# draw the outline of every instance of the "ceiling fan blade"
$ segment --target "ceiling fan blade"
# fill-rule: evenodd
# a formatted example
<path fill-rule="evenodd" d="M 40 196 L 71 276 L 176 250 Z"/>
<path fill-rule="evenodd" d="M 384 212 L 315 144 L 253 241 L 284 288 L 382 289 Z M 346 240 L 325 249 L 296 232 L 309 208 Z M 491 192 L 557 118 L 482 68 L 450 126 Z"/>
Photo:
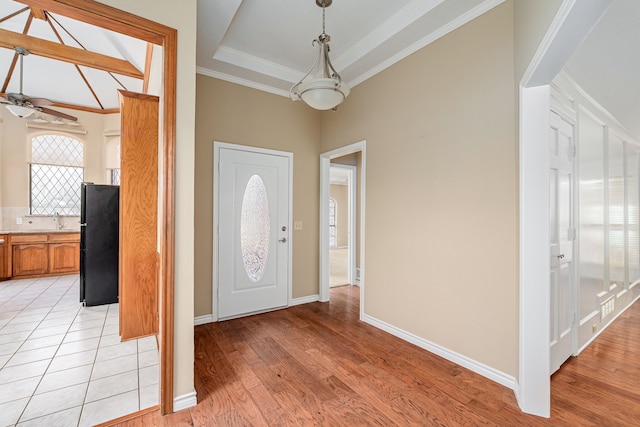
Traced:
<path fill-rule="evenodd" d="M 57 117 L 71 121 L 78 121 L 77 117 L 72 116 L 65 113 L 54 110 L 44 107 L 38 107 L 37 110 L 43 113 Z"/>
<path fill-rule="evenodd" d="M 47 99 L 43 98 L 29 98 L 28 100 L 33 106 L 37 107 L 41 107 L 48 106 L 53 104 L 53 102 Z"/>

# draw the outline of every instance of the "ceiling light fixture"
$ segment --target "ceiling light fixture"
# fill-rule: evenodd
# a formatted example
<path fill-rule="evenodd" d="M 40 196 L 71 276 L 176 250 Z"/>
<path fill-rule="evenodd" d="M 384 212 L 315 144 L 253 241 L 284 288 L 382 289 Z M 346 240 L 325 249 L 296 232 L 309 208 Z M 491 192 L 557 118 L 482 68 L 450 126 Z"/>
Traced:
<path fill-rule="evenodd" d="M 295 85 L 290 89 L 290 98 L 294 101 L 303 101 L 311 107 L 320 110 L 325 110 L 334 109 L 350 94 L 350 88 L 342 79 L 340 75 L 333 66 L 329 58 L 330 47 L 329 46 L 330 36 L 325 33 L 325 9 L 332 4 L 332 0 L 316 0 L 316 4 L 322 8 L 322 33 L 312 43 L 313 46 L 318 45 L 319 52 L 315 62 L 307 74 Z M 305 81 L 308 77 L 312 78 Z"/>
<path fill-rule="evenodd" d="M 20 118 L 24 118 L 29 116 L 33 114 L 34 110 L 30 109 L 30 108 L 19 105 L 15 105 L 9 104 L 10 105 L 6 105 L 6 108 L 14 115 Z"/>

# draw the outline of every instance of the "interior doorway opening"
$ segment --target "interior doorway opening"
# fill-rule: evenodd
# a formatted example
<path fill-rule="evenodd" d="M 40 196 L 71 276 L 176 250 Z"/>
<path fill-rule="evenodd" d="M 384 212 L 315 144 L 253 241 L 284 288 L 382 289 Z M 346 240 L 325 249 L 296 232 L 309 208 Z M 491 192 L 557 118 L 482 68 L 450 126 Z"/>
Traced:
<path fill-rule="evenodd" d="M 325 302 L 329 301 L 332 284 L 332 270 L 334 275 L 333 287 L 344 285 L 360 285 L 360 316 L 363 311 L 364 282 L 365 200 L 366 142 L 363 141 L 321 154 L 320 246 L 320 301 Z M 332 169 L 333 176 L 334 193 L 332 197 Z M 340 197 L 341 192 L 346 194 Z M 332 268 L 332 255 L 334 259 Z"/>
<path fill-rule="evenodd" d="M 329 210 L 329 273 L 330 287 L 349 285 L 357 285 L 356 275 L 357 267 L 356 255 L 357 247 L 356 240 L 357 216 L 357 176 L 359 153 L 354 153 L 349 155 L 340 157 L 331 161 L 330 169 Z M 348 165 L 337 162 L 344 162 L 355 163 L 355 165 Z"/>

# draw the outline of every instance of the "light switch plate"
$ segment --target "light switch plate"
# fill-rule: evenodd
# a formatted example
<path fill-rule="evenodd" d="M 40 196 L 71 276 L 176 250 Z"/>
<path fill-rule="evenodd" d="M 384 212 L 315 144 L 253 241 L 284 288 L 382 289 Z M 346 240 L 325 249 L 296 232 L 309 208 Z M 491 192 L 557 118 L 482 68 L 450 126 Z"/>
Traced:
<path fill-rule="evenodd" d="M 21 225 L 23 222 L 21 217 L 16 217 L 16 223 L 17 225 Z"/>
<path fill-rule="evenodd" d="M 303 229 L 303 222 L 301 221 L 295 221 L 294 224 L 294 230 L 298 231 Z"/>

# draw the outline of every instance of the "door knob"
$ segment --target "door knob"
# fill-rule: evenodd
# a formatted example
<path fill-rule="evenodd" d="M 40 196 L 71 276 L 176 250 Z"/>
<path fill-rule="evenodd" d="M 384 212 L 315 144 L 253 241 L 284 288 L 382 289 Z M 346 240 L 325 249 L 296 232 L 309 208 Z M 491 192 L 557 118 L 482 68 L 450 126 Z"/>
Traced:
<path fill-rule="evenodd" d="M 561 254 L 557 256 L 559 260 L 560 259 L 563 259 L 565 255 L 563 254 Z"/>
<path fill-rule="evenodd" d="M 286 238 L 283 237 L 282 239 L 279 239 L 279 242 L 285 243 L 287 241 Z"/>

